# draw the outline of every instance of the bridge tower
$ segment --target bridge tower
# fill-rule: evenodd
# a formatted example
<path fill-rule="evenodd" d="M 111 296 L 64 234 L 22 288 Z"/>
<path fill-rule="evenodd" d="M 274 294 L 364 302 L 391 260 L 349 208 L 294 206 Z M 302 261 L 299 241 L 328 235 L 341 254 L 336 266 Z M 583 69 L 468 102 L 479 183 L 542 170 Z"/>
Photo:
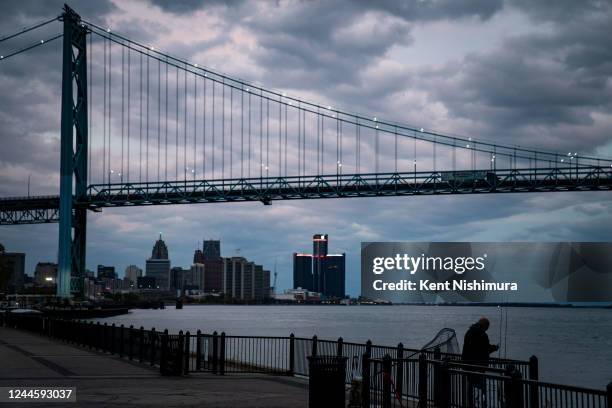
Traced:
<path fill-rule="evenodd" d="M 77 13 L 65 4 L 61 18 L 63 22 L 63 55 L 62 78 L 60 179 L 59 238 L 57 290 L 57 297 L 69 298 L 73 292 L 82 292 L 82 278 L 85 274 L 86 234 L 87 210 L 74 205 L 77 200 L 87 196 L 87 154 L 88 144 L 87 87 L 86 38 L 88 30 Z M 71 279 L 74 275 L 78 279 Z"/>

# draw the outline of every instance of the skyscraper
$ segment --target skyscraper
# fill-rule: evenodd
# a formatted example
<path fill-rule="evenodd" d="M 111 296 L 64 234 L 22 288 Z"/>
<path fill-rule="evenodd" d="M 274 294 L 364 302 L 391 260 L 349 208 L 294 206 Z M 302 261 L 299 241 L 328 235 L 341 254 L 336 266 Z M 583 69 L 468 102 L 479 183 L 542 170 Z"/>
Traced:
<path fill-rule="evenodd" d="M 193 264 L 202 264 L 204 261 L 204 255 L 203 251 L 198 248 L 198 249 L 195 250 L 193 258 Z"/>
<path fill-rule="evenodd" d="M 221 257 L 220 244 L 220 240 L 203 240 L 203 254 L 205 259 L 215 259 Z"/>
<path fill-rule="evenodd" d="M 146 264 L 146 276 L 155 278 L 155 282 L 157 289 L 166 290 L 170 288 L 170 261 L 168 258 L 168 249 L 160 234 L 159 238 L 156 242 L 153 248 L 151 258 L 147 259 Z"/>
<path fill-rule="evenodd" d="M 124 274 L 125 278 L 129 279 L 136 286 L 137 278 L 142 276 L 142 269 L 135 265 L 129 265 L 125 270 Z"/>
<path fill-rule="evenodd" d="M 315 234 L 313 237 L 313 254 L 293 253 L 293 266 L 294 289 L 300 288 L 315 292 L 319 292 L 328 297 L 334 297 L 341 298 L 345 296 L 345 254 L 328 254 L 328 234 Z"/>

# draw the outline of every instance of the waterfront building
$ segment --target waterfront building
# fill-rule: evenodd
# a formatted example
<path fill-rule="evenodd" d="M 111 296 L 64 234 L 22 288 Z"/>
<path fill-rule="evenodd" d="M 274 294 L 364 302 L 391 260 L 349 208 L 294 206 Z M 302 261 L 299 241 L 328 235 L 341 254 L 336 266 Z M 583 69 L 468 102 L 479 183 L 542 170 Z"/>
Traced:
<path fill-rule="evenodd" d="M 42 286 L 48 286 L 55 285 L 57 276 L 58 267 L 58 263 L 44 262 L 38 262 L 35 268 L 34 275 L 34 280 L 37 285 Z"/>
<path fill-rule="evenodd" d="M 170 287 L 170 261 L 168 257 L 168 249 L 160 234 L 159 238 L 156 242 L 153 248 L 151 258 L 147 259 L 146 263 L 145 274 L 147 276 L 155 279 L 156 288 L 162 290 L 168 290 Z"/>
<path fill-rule="evenodd" d="M 156 282 L 154 277 L 147 276 L 137 277 L 137 289 L 156 289 Z"/>
<path fill-rule="evenodd" d="M 328 247 L 329 239 L 327 234 L 315 234 L 313 237 L 313 254 L 301 253 L 293 253 L 293 271 L 294 289 L 301 288 L 310 291 L 320 293 L 326 297 L 330 297 L 341 298 L 345 297 L 345 254 L 328 254 Z"/>
<path fill-rule="evenodd" d="M 198 248 L 198 249 L 195 250 L 193 258 L 193 264 L 202 264 L 204 261 L 204 255 L 203 251 Z"/>
<path fill-rule="evenodd" d="M 9 293 L 14 293 L 22 289 L 24 285 L 25 265 L 25 253 L 3 252 L 0 255 L 0 262 L 5 269 L 5 275 L 0 277 L 0 292 Z"/>

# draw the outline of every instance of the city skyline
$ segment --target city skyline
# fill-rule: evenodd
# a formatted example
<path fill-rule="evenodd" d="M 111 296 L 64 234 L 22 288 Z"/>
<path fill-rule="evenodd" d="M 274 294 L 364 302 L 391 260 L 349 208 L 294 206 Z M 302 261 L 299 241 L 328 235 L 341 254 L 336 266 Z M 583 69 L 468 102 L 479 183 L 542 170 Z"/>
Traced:
<path fill-rule="evenodd" d="M 73 8 L 94 22 L 217 70 L 299 96 L 354 111 L 372 113 L 388 119 L 504 143 L 575 152 L 612 156 L 612 101 L 607 40 L 612 34 L 612 11 L 606 2 L 569 2 L 556 13 L 548 13 L 541 3 L 516 1 L 469 2 L 452 8 L 421 2 L 402 6 L 385 3 L 356 6 L 350 2 L 338 2 L 333 10 L 319 2 L 278 4 L 241 1 L 226 7 L 218 2 L 179 4 L 158 0 L 149 2 L 71 1 Z M 359 294 L 359 250 L 361 241 L 501 241 L 533 240 L 550 241 L 609 241 L 612 237 L 612 200 L 604 193 L 565 193 L 561 195 L 522 195 L 383 198 L 281 202 L 265 207 L 258 203 L 153 207 L 139 210 L 107 208 L 88 217 L 87 267 L 92 270 L 112 257 L 122 268 L 133 263 L 150 250 L 150 237 L 163 230 L 178 259 L 191 260 L 194 245 L 206 229 L 225 242 L 228 255 L 237 251 L 268 266 L 278 260 L 279 287 L 291 286 L 291 252 L 309 250 L 302 238 L 321 230 L 335 237 L 336 250 L 347 253 L 347 293 Z M 5 93 L 2 109 L 8 118 L 0 141 L 5 148 L 0 153 L 0 196 L 16 196 L 31 195 L 57 194 L 59 182 L 58 118 L 60 47 L 59 41 L 13 59 L 0 78 Z M 32 272 L 36 262 L 57 258 L 57 225 L 0 227 L 0 239 L 11 252 L 26 252 L 26 271 Z M 63 2 L 24 2 L 5 4 L 2 23 L 8 33 L 59 13 Z M 308 16 L 325 16 L 307 24 Z M 121 110 L 115 97 L 113 112 Z"/>

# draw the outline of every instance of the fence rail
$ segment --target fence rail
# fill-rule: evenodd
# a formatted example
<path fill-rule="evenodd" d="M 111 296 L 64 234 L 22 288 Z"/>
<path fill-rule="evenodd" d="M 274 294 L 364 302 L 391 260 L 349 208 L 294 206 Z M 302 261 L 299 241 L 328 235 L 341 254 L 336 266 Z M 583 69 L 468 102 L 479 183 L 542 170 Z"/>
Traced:
<path fill-rule="evenodd" d="M 258 373 L 310 377 L 308 356 L 330 356 L 347 357 L 345 383 L 350 384 L 353 379 L 361 379 L 362 407 L 406 407 L 410 406 L 431 407 L 546 408 L 612 408 L 612 382 L 606 391 L 547 383 L 538 380 L 538 361 L 534 356 L 528 361 L 492 358 L 486 366 L 474 365 L 462 360 L 461 355 L 405 348 L 401 343 L 394 347 L 375 345 L 370 341 L 363 343 L 344 342 L 342 337 L 335 341 L 301 337 L 245 336 L 232 336 L 222 333 L 182 332 L 175 334 L 157 330 L 104 324 L 87 321 L 52 318 L 37 314 L 0 314 L 0 324 L 30 331 L 56 338 L 62 341 L 158 367 L 161 373 L 167 375 L 185 375 L 196 372 L 208 372 L 220 375 L 235 373 Z"/>

